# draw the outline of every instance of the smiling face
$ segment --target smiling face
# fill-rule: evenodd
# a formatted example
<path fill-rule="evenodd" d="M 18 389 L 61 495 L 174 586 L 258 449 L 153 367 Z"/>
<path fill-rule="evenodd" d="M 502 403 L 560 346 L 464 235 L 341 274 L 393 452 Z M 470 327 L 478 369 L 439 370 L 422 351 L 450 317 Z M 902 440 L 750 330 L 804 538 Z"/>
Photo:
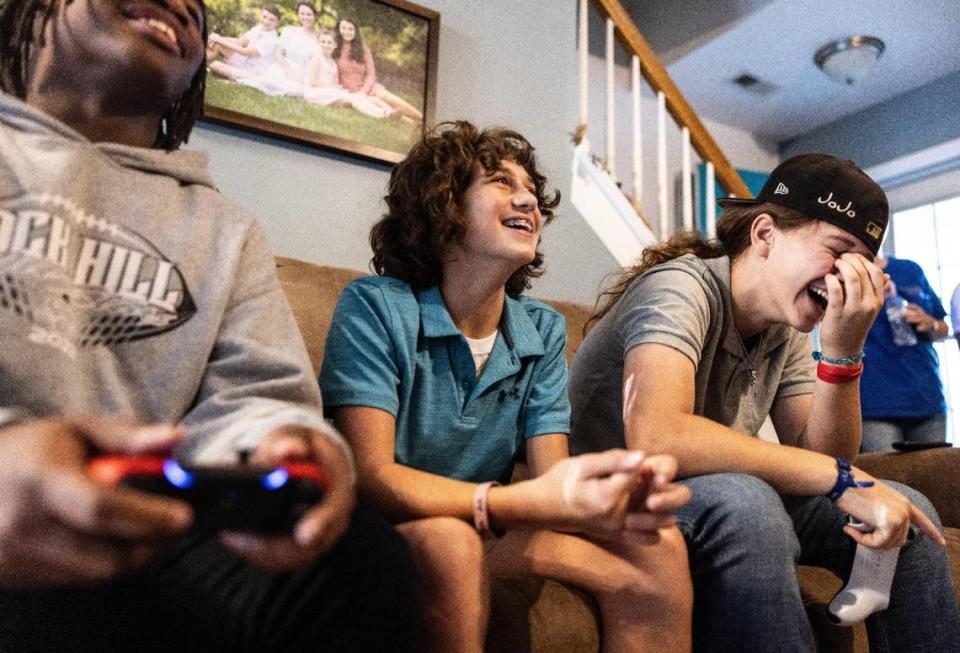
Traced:
<path fill-rule="evenodd" d="M 297 10 L 298 19 L 301 25 L 304 29 L 311 30 L 314 28 L 316 21 L 315 11 L 311 7 L 304 5 L 300 5 Z"/>
<path fill-rule="evenodd" d="M 820 220 L 814 220 L 803 227 L 786 230 L 774 229 L 773 241 L 770 247 L 766 272 L 767 299 L 776 313 L 772 315 L 773 321 L 786 323 L 803 332 L 810 332 L 823 317 L 827 306 L 826 274 L 837 274 L 836 261 L 842 254 L 850 252 L 860 254 L 871 260 L 873 255 L 864 243 L 844 230 Z"/>
<path fill-rule="evenodd" d="M 336 42 L 333 34 L 324 32 L 317 36 L 321 51 L 325 57 L 330 57 L 336 46 Z"/>
<path fill-rule="evenodd" d="M 58 13 L 47 25 L 46 46 L 40 52 L 32 79 L 40 81 L 37 86 L 74 92 L 107 87 L 132 111 L 155 109 L 159 112 L 174 102 L 186 91 L 204 59 L 204 45 L 202 41 L 203 11 L 201 0 L 174 0 L 154 2 L 147 0 L 75 0 L 60 5 Z"/>
<path fill-rule="evenodd" d="M 534 183 L 525 169 L 512 160 L 502 160 L 496 170 L 486 171 L 479 163 L 475 163 L 472 179 L 463 196 L 461 206 L 466 222 L 466 233 L 456 247 L 456 255 L 473 256 L 501 263 L 511 273 L 534 259 L 543 225 L 543 219 L 538 206 Z"/>
<path fill-rule="evenodd" d="M 261 29 L 265 32 L 271 32 L 277 29 L 279 22 L 279 18 L 269 11 L 265 9 L 261 11 L 260 22 Z"/>
<path fill-rule="evenodd" d="M 338 27 L 341 38 L 346 42 L 351 42 L 356 37 L 356 27 L 352 22 L 345 20 L 341 20 Z"/>

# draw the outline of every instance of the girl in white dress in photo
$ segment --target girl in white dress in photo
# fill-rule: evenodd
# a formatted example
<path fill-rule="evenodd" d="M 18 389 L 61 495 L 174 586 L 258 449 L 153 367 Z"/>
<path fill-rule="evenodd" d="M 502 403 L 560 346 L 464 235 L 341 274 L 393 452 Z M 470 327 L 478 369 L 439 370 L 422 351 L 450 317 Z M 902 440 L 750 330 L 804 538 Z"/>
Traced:
<path fill-rule="evenodd" d="M 289 26 L 282 29 L 276 53 L 276 62 L 268 68 L 263 75 L 240 79 L 240 83 L 250 86 L 272 96 L 302 96 L 306 78 L 308 62 L 320 52 L 316 27 L 316 10 L 310 0 L 300 0 L 297 5 L 297 12 L 300 26 Z"/>
<path fill-rule="evenodd" d="M 336 39 L 333 32 L 325 28 L 321 28 L 318 33 L 319 51 L 308 63 L 306 81 L 303 91 L 304 100 L 323 106 L 334 105 L 338 106 L 349 105 L 364 114 L 376 118 L 383 118 L 392 114 L 394 110 L 373 97 L 358 93 L 351 93 L 340 85 L 338 67 L 331 55 L 336 47 Z"/>

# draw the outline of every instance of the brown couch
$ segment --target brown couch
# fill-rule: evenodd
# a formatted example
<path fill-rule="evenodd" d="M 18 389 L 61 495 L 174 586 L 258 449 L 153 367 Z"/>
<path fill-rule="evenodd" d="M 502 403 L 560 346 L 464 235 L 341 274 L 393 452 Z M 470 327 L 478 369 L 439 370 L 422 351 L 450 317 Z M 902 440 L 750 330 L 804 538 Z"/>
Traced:
<path fill-rule="evenodd" d="M 553 581 L 503 580 L 494 584 L 492 613 L 488 649 L 494 651 L 542 651 L 556 653 L 599 650 L 596 607 L 590 597 L 576 589 Z M 960 493 L 954 488 L 960 467 L 960 449 L 941 449 L 905 454 L 873 454 L 860 456 L 856 464 L 878 477 L 900 481 L 924 493 L 935 505 L 945 526 L 955 586 L 960 587 Z M 278 275 L 289 300 L 308 349 L 315 372 L 320 370 L 325 338 L 337 297 L 345 285 L 363 273 L 353 270 L 314 265 L 297 260 L 277 257 Z M 825 606 L 840 587 L 840 581 L 824 570 L 802 567 L 798 573 L 820 652 L 867 651 L 865 632 L 862 625 L 849 629 L 832 626 L 825 619 Z M 591 309 L 578 303 L 549 302 L 566 316 L 568 328 L 569 360 L 582 340 L 582 329 Z"/>

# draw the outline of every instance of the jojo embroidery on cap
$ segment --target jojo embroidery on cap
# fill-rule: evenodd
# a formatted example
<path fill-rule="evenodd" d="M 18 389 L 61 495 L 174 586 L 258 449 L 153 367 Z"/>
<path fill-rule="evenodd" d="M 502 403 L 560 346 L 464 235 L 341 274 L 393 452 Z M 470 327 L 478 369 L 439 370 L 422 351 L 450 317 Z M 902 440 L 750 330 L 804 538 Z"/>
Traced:
<path fill-rule="evenodd" d="M 827 204 L 829 208 L 834 209 L 841 213 L 845 213 L 848 217 L 853 218 L 856 216 L 856 212 L 851 210 L 852 202 L 848 200 L 848 204 L 846 207 L 840 208 L 837 201 L 832 200 L 832 192 L 830 192 L 827 198 L 818 197 L 817 200 L 819 204 Z"/>

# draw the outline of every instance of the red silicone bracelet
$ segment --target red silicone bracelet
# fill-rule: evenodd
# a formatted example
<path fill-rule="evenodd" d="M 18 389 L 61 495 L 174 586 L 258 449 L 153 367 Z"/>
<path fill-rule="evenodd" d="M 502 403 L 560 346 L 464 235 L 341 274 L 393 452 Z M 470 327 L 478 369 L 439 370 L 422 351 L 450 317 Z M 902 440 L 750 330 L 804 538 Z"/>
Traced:
<path fill-rule="evenodd" d="M 862 362 L 852 366 L 844 366 L 828 364 L 820 362 L 817 367 L 817 377 L 821 380 L 833 384 L 840 384 L 854 381 L 862 375 L 863 369 L 863 364 Z"/>

